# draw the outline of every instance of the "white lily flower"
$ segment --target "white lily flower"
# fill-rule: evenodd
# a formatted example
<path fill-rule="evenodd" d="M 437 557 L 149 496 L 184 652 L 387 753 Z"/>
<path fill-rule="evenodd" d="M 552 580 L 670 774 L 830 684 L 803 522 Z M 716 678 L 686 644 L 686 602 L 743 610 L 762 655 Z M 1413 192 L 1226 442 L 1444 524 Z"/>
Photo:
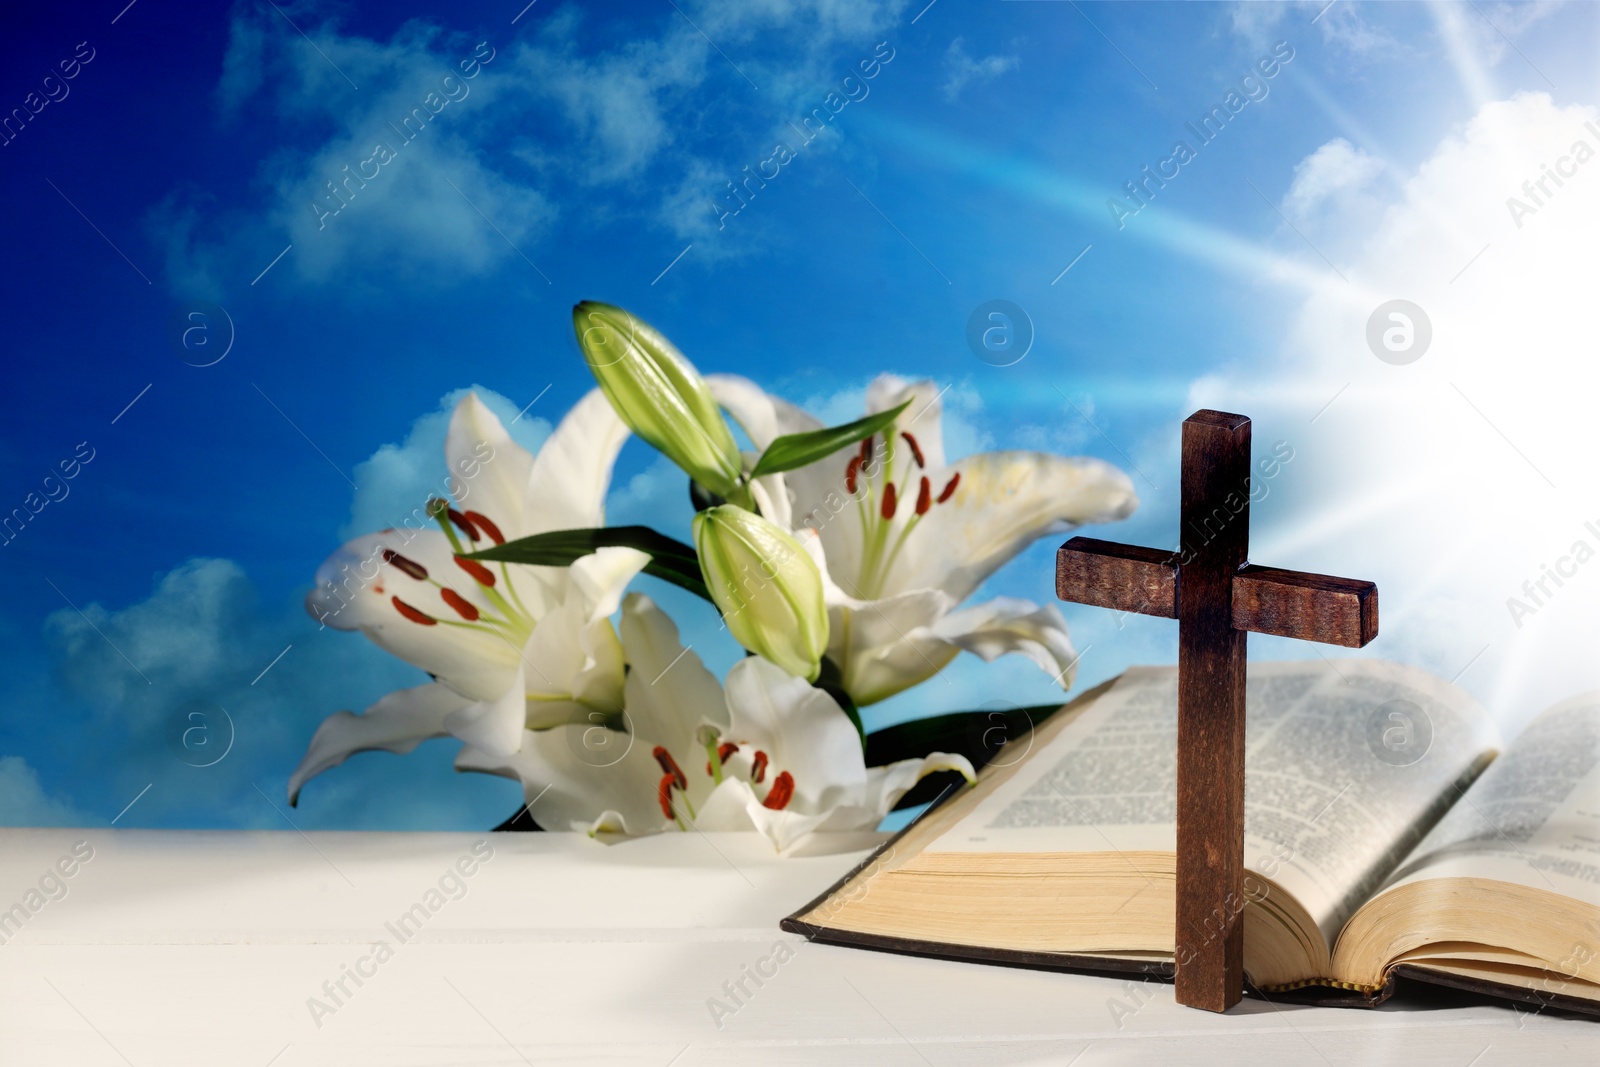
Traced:
<path fill-rule="evenodd" d="M 1119 470 L 1097 459 L 1021 451 L 985 453 L 946 463 L 942 439 L 940 395 L 934 383 L 881 375 L 867 389 L 867 414 L 890 410 L 909 399 L 913 402 L 887 432 L 811 465 L 763 479 L 769 497 L 784 500 L 794 530 L 813 529 L 817 536 L 803 540 L 822 566 L 830 618 L 829 657 L 839 666 L 846 691 L 863 707 L 930 678 L 964 648 L 989 661 L 1007 652 L 1021 653 L 1069 689 L 1077 659 L 1058 607 L 1005 597 L 957 610 L 985 579 L 1039 537 L 1067 532 L 1079 525 L 1125 518 L 1138 504 L 1130 478 Z M 761 450 L 777 436 L 822 428 L 814 417 L 737 376 L 709 375 L 712 393 Z"/>
<path fill-rule="evenodd" d="M 445 446 L 454 501 L 435 500 L 401 526 L 350 540 L 320 566 L 306 606 L 314 618 L 337 629 L 360 630 L 383 649 L 433 674 L 433 683 L 390 694 L 359 715 L 341 710 L 323 721 L 288 785 L 292 804 L 304 782 L 358 751 L 378 749 L 404 754 L 427 738 L 451 735 L 486 751 L 513 753 L 527 730 L 572 721 L 597 721 L 622 709 L 624 665 L 620 643 L 610 621 L 626 586 L 649 558 L 630 548 L 604 548 L 566 567 L 507 566 L 464 559 L 464 554 L 548 530 L 603 526 L 603 501 L 612 466 L 627 431 L 600 390 L 593 390 L 569 413 L 534 456 L 517 444 L 474 393 L 464 397 L 452 415 Z"/>
<path fill-rule="evenodd" d="M 746 657 L 730 670 L 725 691 L 695 654 L 682 646 L 675 625 L 645 596 L 634 593 L 625 598 L 620 628 L 630 668 L 625 685 L 627 734 L 600 737 L 576 724 L 527 734 L 515 755 L 499 756 L 468 747 L 456 758 L 457 769 L 494 773 L 521 780 L 532 818 L 548 829 L 636 835 L 666 830 L 761 831 L 782 851 L 812 831 L 871 829 L 922 776 L 937 770 L 957 770 L 971 782 L 976 777 L 966 757 L 940 753 L 876 768 L 866 768 L 856 728 L 830 696 L 759 656 Z"/>

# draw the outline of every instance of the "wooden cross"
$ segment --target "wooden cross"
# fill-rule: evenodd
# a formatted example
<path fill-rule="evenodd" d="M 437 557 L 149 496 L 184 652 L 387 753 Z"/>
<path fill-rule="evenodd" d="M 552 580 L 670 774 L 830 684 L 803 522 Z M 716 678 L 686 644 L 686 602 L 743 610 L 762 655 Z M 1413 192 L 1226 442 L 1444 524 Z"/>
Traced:
<path fill-rule="evenodd" d="M 1064 600 L 1179 620 L 1175 990 L 1178 1003 L 1219 1012 L 1234 1005 L 1243 995 L 1243 877 L 1246 638 L 1250 631 L 1360 648 L 1378 635 L 1377 589 L 1373 583 L 1247 564 L 1251 426 L 1246 416 L 1202 409 L 1184 421 L 1182 434 L 1180 548 L 1173 552 L 1076 537 L 1061 546 L 1057 560 L 1057 595 Z"/>

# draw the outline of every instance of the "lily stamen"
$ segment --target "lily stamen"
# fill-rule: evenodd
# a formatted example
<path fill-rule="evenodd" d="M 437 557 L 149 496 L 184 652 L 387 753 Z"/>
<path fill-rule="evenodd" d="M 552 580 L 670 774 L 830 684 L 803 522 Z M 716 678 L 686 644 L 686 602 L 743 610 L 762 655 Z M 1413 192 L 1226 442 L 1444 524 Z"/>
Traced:
<path fill-rule="evenodd" d="M 467 600 L 454 590 L 446 587 L 441 589 L 440 593 L 441 599 L 452 608 L 464 619 L 470 622 L 478 621 L 481 614 L 477 607 Z"/>
<path fill-rule="evenodd" d="M 495 587 L 496 580 L 492 572 L 480 563 L 474 560 L 467 559 L 459 555 L 454 555 L 453 558 L 456 564 L 481 585 L 487 588 Z"/>
<path fill-rule="evenodd" d="M 477 511 L 469 510 L 464 513 L 464 517 L 485 533 L 498 545 L 505 544 L 506 539 L 496 524 L 485 515 Z"/>
<path fill-rule="evenodd" d="M 763 802 L 763 806 L 771 810 L 783 810 L 792 799 L 794 792 L 794 780 L 792 774 L 787 771 L 783 771 L 777 777 Z"/>
<path fill-rule="evenodd" d="M 688 786 L 687 778 L 679 766 L 665 747 L 658 745 L 653 750 L 652 754 L 662 768 L 680 789 L 687 790 Z"/>
<path fill-rule="evenodd" d="M 404 617 L 418 624 L 429 626 L 437 625 L 438 621 L 403 601 L 397 596 L 392 596 L 391 601 L 396 610 Z"/>
<path fill-rule="evenodd" d="M 480 540 L 479 532 L 470 516 L 447 506 L 447 517 L 473 542 Z"/>
<path fill-rule="evenodd" d="M 464 554 L 467 550 L 462 544 L 454 526 L 450 520 L 451 509 L 448 501 L 442 498 L 431 498 L 426 505 L 427 513 L 434 518 L 449 541 L 455 553 Z"/>
<path fill-rule="evenodd" d="M 384 548 L 382 552 L 382 558 L 384 562 L 393 566 L 415 580 L 424 581 L 428 579 L 428 572 L 422 565 L 388 548 Z"/>
<path fill-rule="evenodd" d="M 910 432 L 902 431 L 900 435 L 906 442 L 910 449 L 916 465 L 919 469 L 925 468 L 924 456 L 916 439 Z"/>

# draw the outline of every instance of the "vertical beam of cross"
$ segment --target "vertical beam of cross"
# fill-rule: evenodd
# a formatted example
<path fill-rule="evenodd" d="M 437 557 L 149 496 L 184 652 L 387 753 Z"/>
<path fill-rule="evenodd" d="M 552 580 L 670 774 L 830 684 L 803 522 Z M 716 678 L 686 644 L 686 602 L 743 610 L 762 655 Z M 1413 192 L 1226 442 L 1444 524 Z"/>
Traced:
<path fill-rule="evenodd" d="M 1177 796 L 1177 884 L 1175 946 L 1178 960 L 1176 997 L 1180 1002 L 1215 1011 L 1225 1010 L 1242 995 L 1243 972 L 1243 853 L 1246 645 L 1248 631 L 1233 626 L 1233 581 L 1247 558 L 1251 424 L 1244 416 L 1203 410 L 1185 422 L 1182 431 L 1181 528 L 1184 541 L 1178 564 L 1179 686 Z"/>
<path fill-rule="evenodd" d="M 1076 537 L 1063 544 L 1057 555 L 1057 596 L 1064 600 L 1179 620 L 1176 896 L 1175 913 L 1176 1000 L 1186 1005 L 1222 1012 L 1241 999 L 1243 987 L 1243 878 L 1246 639 L 1250 631 L 1358 648 L 1372 641 L 1378 633 L 1377 589 L 1370 582 L 1247 564 L 1251 422 L 1244 416 L 1202 409 L 1183 423 L 1181 547 L 1173 552 Z"/>

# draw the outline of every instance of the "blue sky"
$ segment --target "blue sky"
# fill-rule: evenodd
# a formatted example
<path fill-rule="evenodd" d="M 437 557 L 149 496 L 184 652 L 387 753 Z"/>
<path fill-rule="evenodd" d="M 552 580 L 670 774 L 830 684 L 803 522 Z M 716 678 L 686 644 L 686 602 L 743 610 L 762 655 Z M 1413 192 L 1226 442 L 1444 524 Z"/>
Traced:
<path fill-rule="evenodd" d="M 319 720 L 419 678 L 356 636 L 319 631 L 299 607 L 317 564 L 344 538 L 407 511 L 441 479 L 444 414 L 462 389 L 476 388 L 531 447 L 592 383 L 571 339 L 570 306 L 583 298 L 623 304 L 662 329 L 705 371 L 738 371 L 836 421 L 852 416 L 879 370 L 939 381 L 952 453 L 1019 447 L 1097 456 L 1131 471 L 1144 504 L 1132 520 L 1096 534 L 1156 545 L 1176 542 L 1176 424 L 1202 404 L 1251 413 L 1259 446 L 1286 439 L 1297 456 L 1255 511 L 1256 559 L 1380 580 L 1386 632 L 1371 651 L 1460 678 L 1512 731 L 1542 704 L 1598 683 L 1581 648 L 1600 611 L 1600 575 L 1579 574 L 1531 618 L 1509 618 L 1506 602 L 1600 518 L 1586 465 L 1583 277 L 1599 214 L 1600 168 L 1550 188 L 1520 226 L 1502 203 L 1585 133 L 1596 103 L 1591 61 L 1600 21 L 1590 5 L 1227 4 L 691 2 L 408 5 L 238 3 L 199 8 L 118 1 L 8 18 L 0 109 L 21 109 L 0 149 L 0 186 L 7 200 L 7 416 L 0 438 L 2 508 L 30 510 L 1 548 L 0 664 L 9 683 L 0 724 L 0 822 L 107 824 L 142 826 L 282 827 L 283 784 Z M 409 757 L 366 754 L 312 784 L 294 817 L 302 827 L 473 828 L 496 823 L 518 804 L 514 784 L 451 771 L 452 744 L 434 741 Z M 999 700 L 1022 705 L 1051 699 L 1051 683 L 1025 663 L 972 661 L 869 712 L 869 724 Z M 1088 683 L 1176 655 L 1174 627 L 1067 606 Z M 687 533 L 683 480 L 637 441 L 628 444 L 615 479 L 610 517 Z M 1434 351 L 1405 370 L 1377 361 L 1362 340 L 1368 313 L 1395 296 L 1433 310 Z M 968 315 L 992 298 L 1023 307 L 1035 338 L 1021 363 L 992 367 L 966 345 Z M 225 710 L 234 745 L 213 767 L 186 766 L 171 747 L 195 708 Z M 986 592 L 1050 599 L 1053 544 L 1037 544 L 989 583 Z M 700 605 L 642 579 L 722 668 L 734 660 Z M 1192 153 L 1133 215 L 1123 187 L 1171 158 L 1180 139 Z M 736 212 L 727 193 L 783 142 L 793 155 Z M 1209 144 L 1188 129 L 1232 91 L 1241 105 Z M 336 203 L 327 186 L 371 165 L 375 140 L 399 145 Z M 432 92 L 437 113 L 405 144 L 392 129 Z M 1255 657 L 1316 656 L 1286 641 L 1254 640 Z M 795 127 L 831 101 L 838 114 L 809 142 Z M 172 340 L 199 321 L 211 348 Z"/>

